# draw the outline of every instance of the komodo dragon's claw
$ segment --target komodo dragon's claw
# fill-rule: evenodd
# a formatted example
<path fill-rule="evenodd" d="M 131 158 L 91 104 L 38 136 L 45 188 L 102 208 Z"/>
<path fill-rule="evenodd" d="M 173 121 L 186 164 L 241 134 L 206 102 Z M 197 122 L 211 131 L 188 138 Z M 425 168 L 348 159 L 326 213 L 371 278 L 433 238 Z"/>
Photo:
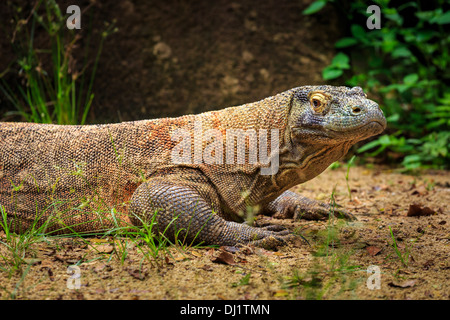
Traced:
<path fill-rule="evenodd" d="M 341 208 L 338 205 L 334 206 L 315 200 L 309 199 L 291 191 L 286 191 L 279 197 L 269 204 L 268 209 L 272 213 L 274 218 L 280 218 L 285 219 L 290 218 L 294 219 L 323 220 L 327 219 L 333 215 L 339 218 L 343 218 L 349 220 L 358 220 L 355 216 L 346 210 Z"/>

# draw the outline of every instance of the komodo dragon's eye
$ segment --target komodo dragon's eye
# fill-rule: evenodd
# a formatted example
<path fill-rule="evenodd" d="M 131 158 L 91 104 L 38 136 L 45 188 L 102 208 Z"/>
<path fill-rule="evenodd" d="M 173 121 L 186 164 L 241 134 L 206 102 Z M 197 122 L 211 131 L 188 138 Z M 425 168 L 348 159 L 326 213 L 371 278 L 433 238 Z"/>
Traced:
<path fill-rule="evenodd" d="M 330 96 L 327 94 L 323 92 L 319 91 L 314 91 L 316 92 L 311 92 L 308 97 L 311 104 L 311 106 L 314 112 L 318 113 L 322 113 L 325 109 L 327 107 L 328 103 L 330 100 Z"/>

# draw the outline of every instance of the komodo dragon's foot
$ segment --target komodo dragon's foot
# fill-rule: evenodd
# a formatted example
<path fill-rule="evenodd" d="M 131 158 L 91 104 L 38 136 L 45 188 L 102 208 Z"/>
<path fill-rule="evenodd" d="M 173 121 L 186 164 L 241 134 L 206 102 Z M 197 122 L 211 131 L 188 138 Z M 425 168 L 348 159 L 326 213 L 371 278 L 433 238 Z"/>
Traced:
<path fill-rule="evenodd" d="M 223 243 L 238 244 L 244 244 L 253 245 L 266 248 L 273 248 L 287 244 L 287 242 L 295 238 L 295 235 L 290 231 L 284 227 L 279 225 L 267 225 L 263 227 L 252 227 L 244 223 L 226 222 L 225 233 L 222 239 Z"/>
<path fill-rule="evenodd" d="M 290 191 L 286 191 L 280 196 L 269 204 L 268 208 L 270 213 L 276 218 L 289 219 L 287 218 L 295 219 L 324 220 L 328 218 L 332 215 L 349 220 L 358 220 L 355 216 L 344 209 L 304 197 L 296 193 Z"/>

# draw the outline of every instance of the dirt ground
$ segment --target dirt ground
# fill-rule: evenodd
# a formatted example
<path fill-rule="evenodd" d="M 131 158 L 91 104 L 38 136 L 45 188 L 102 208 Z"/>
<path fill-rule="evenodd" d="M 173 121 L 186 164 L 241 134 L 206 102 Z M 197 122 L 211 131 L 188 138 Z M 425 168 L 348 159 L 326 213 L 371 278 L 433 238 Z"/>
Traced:
<path fill-rule="evenodd" d="M 450 273 L 449 247 L 450 243 L 449 213 L 450 193 L 450 177 L 448 171 L 427 171 L 414 176 L 397 173 L 383 167 L 368 168 L 360 166 L 350 168 L 347 187 L 346 167 L 326 170 L 322 175 L 294 189 L 309 197 L 328 202 L 332 193 L 337 203 L 352 211 L 359 219 L 353 223 L 335 219 L 327 221 L 279 220 L 263 217 L 261 221 L 281 224 L 302 234 L 309 245 L 299 237 L 288 245 L 272 250 L 250 247 L 207 248 L 172 246 L 160 251 L 156 258 L 145 259 L 135 242 L 118 238 L 43 238 L 27 250 L 25 263 L 10 275 L 6 272 L 0 272 L 0 295 L 2 299 L 240 299 L 249 300 L 272 299 L 449 299 Z M 368 273 L 369 266 L 375 266 L 376 273 Z M 7 255 L 5 247 L 1 246 L 3 256 Z"/>

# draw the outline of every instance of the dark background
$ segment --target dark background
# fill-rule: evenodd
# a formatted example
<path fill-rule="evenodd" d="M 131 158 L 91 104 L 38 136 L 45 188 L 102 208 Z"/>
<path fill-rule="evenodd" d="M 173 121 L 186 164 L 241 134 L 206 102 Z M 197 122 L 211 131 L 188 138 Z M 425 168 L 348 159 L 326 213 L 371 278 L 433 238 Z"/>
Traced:
<path fill-rule="evenodd" d="M 119 30 L 106 38 L 99 62 L 93 89 L 95 96 L 87 123 L 100 123 L 145 119 L 194 113 L 252 102 L 296 86 L 325 83 L 321 77 L 322 69 L 327 66 L 335 53 L 334 44 L 342 35 L 338 15 L 334 6 L 328 5 L 316 15 L 305 16 L 301 13 L 312 1 L 308 0 L 234 1 L 221 0 L 209 1 L 79 1 L 57 1 L 63 15 L 69 5 L 76 4 L 82 9 L 81 30 L 76 31 L 81 37 L 73 56 L 79 69 L 83 68 L 83 52 L 90 31 L 93 38 L 89 69 L 92 65 L 101 34 L 106 28 L 105 23 L 113 23 Z M 20 78 L 18 67 L 14 64 L 15 50 L 11 42 L 16 25 L 14 6 L 22 8 L 21 16 L 26 17 L 34 6 L 35 1 L 2 1 L 0 5 L 1 19 L 0 70 L 12 67 L 5 78 L 12 82 Z M 35 48 L 48 46 L 48 38 L 44 28 L 36 28 Z M 1 97 L 0 120 L 4 112 L 15 108 Z"/>

